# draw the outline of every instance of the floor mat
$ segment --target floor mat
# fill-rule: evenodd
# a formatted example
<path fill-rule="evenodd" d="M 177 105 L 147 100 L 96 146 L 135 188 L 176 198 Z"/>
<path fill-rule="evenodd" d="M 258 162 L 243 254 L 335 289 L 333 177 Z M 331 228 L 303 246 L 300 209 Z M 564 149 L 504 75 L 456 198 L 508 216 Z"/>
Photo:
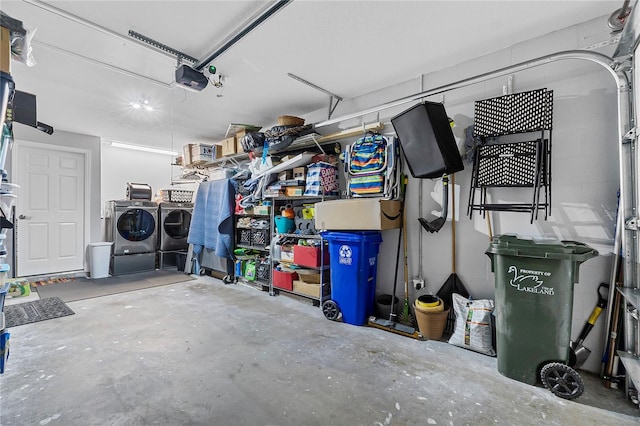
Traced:
<path fill-rule="evenodd" d="M 75 280 L 75 277 L 68 277 L 56 278 L 50 277 L 52 278 L 43 278 L 38 280 L 32 281 L 31 280 L 31 285 L 34 286 L 41 286 L 53 284 L 62 283 L 73 281 Z"/>
<path fill-rule="evenodd" d="M 5 326 L 9 328 L 31 323 L 57 318 L 74 314 L 74 311 L 69 308 L 59 297 L 53 297 L 12 305 L 5 306 L 4 310 L 5 316 Z"/>
<path fill-rule="evenodd" d="M 147 272 L 115 276 L 105 278 L 97 279 L 78 278 L 69 282 L 56 283 L 55 285 L 37 286 L 36 288 L 38 293 L 41 298 L 52 297 L 58 297 L 66 302 L 70 302 L 148 288 L 194 280 L 195 278 L 178 271 L 172 270 L 156 270 Z"/>

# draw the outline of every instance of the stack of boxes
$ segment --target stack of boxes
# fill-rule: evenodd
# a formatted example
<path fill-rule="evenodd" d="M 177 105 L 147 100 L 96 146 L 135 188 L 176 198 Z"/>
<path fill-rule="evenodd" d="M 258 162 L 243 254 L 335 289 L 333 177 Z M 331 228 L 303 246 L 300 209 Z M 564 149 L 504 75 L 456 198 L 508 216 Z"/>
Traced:
<path fill-rule="evenodd" d="M 222 156 L 221 151 L 221 146 L 208 144 L 187 144 L 183 146 L 183 156 L 182 165 L 187 166 L 202 165 L 210 162 Z"/>
<path fill-rule="evenodd" d="M 320 245 L 314 245 L 310 246 L 304 245 L 297 245 L 293 246 L 293 260 L 296 265 L 312 269 L 300 269 L 298 275 L 299 279 L 293 281 L 293 291 L 318 298 L 320 297 L 321 283 L 327 283 L 329 280 L 329 269 L 320 270 L 316 268 L 323 266 L 329 265 L 329 256 L 328 247 L 322 243 L 324 254 Z M 324 286 L 326 296 L 330 291 L 329 286 Z"/>
<path fill-rule="evenodd" d="M 277 182 L 266 189 L 264 195 L 267 197 L 277 197 L 281 196 L 294 197 L 302 197 L 305 191 L 306 167 L 297 167 L 290 170 L 286 170 L 279 173 Z"/>
<path fill-rule="evenodd" d="M 312 297 L 319 298 L 320 296 L 321 283 L 328 283 L 329 279 L 329 271 L 326 267 L 329 263 L 329 255 L 327 246 L 322 244 L 324 251 L 323 253 L 320 245 L 299 245 L 282 245 L 280 255 L 281 262 L 285 263 L 292 263 L 296 265 L 295 271 L 290 271 L 285 268 L 277 269 L 273 270 L 273 285 L 274 287 L 307 295 Z M 330 290 L 328 286 L 324 286 L 326 296 Z M 313 243 L 319 243 L 319 240 L 314 240 Z"/>
<path fill-rule="evenodd" d="M 246 134 L 246 130 L 240 130 L 236 135 L 223 139 L 220 143 L 212 144 L 185 144 L 183 147 L 182 161 L 177 163 L 186 167 L 193 166 L 204 165 L 220 158 L 237 154 L 243 152 L 241 141 L 242 137 Z"/>

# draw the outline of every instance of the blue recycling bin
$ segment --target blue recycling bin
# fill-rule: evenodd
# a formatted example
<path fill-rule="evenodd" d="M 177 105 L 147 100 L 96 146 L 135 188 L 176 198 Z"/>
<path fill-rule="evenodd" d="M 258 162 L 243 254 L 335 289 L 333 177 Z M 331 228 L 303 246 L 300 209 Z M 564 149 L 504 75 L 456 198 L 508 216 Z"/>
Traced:
<path fill-rule="evenodd" d="M 381 231 L 366 231 L 344 232 L 326 231 L 321 234 L 328 242 L 329 246 L 331 285 L 331 300 L 335 302 L 342 315 L 343 322 L 355 325 L 365 325 L 373 310 L 374 303 L 377 271 L 377 257 L 382 240 Z"/>

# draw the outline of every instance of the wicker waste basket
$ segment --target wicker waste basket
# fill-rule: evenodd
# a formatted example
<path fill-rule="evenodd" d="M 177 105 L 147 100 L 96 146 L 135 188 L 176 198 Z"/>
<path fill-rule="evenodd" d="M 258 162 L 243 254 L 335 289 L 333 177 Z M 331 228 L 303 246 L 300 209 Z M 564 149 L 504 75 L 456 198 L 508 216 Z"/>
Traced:
<path fill-rule="evenodd" d="M 438 340 L 442 337 L 446 324 L 448 315 L 450 308 L 446 307 L 443 302 L 439 297 L 430 295 L 425 295 L 415 299 L 414 307 L 416 318 L 420 332 L 424 338 L 432 340 Z"/>

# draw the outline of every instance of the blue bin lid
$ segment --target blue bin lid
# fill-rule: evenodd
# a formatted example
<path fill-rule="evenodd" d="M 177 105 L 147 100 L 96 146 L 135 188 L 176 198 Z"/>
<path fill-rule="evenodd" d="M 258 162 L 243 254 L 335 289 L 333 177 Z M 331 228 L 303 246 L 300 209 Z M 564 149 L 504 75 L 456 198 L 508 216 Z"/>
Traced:
<path fill-rule="evenodd" d="M 348 232 L 326 231 L 321 232 L 321 236 L 326 239 L 330 242 L 334 241 L 351 242 L 358 243 L 362 242 L 369 243 L 382 243 L 382 235 L 380 231 L 356 231 Z"/>
<path fill-rule="evenodd" d="M 10 266 L 9 264 L 3 263 L 4 264 L 0 264 L 0 272 L 6 272 L 10 271 Z"/>

